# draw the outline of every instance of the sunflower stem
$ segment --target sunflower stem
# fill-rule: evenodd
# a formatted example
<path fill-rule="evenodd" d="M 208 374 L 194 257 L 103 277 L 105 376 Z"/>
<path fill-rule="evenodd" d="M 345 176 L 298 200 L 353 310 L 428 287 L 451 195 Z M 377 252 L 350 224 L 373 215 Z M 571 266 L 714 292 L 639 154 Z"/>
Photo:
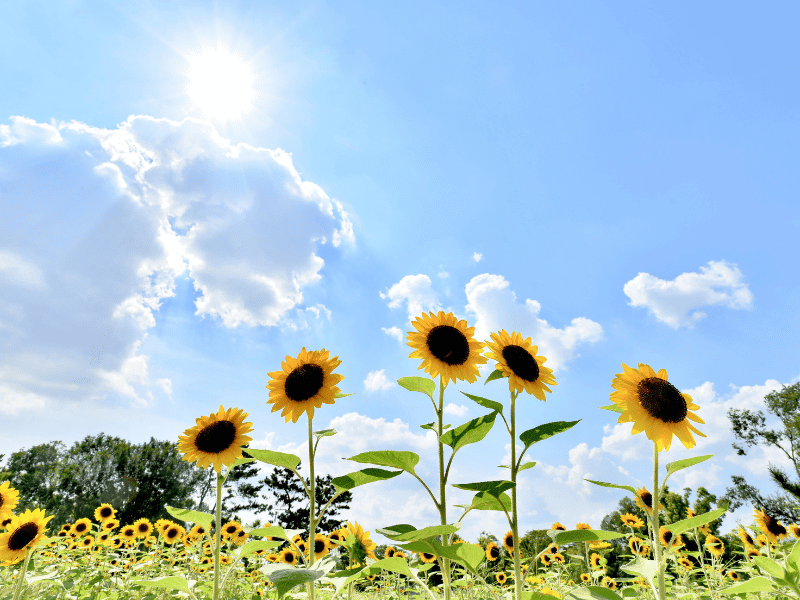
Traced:
<path fill-rule="evenodd" d="M 443 399 L 445 387 L 442 374 L 440 374 L 439 389 L 439 401 L 437 411 L 437 417 L 438 423 L 437 436 L 439 467 L 440 499 L 439 506 L 441 525 L 447 525 L 446 504 L 446 489 L 444 459 L 444 445 L 441 439 L 443 432 Z M 451 596 L 450 581 L 450 561 L 446 556 L 443 560 L 443 566 L 442 573 L 444 593 L 444 600 L 450 600 Z M 442 536 L 442 542 L 445 543 L 445 536 Z"/>
<path fill-rule="evenodd" d="M 653 487 L 654 491 L 652 501 L 652 506 L 653 542 L 657 566 L 658 590 L 658 600 L 666 600 L 666 595 L 664 573 L 664 567 L 662 560 L 660 538 L 659 515 L 659 504 L 660 500 L 658 474 L 658 459 L 659 450 L 658 443 L 654 441 L 653 480 Z"/>
<path fill-rule="evenodd" d="M 313 434 L 312 427 L 312 418 L 309 412 L 308 421 L 309 467 L 310 473 L 310 503 L 309 526 L 308 555 L 307 568 L 311 568 L 314 562 L 315 548 L 315 483 L 314 460 Z M 307 584 L 309 600 L 314 600 L 314 582 L 312 581 Z"/>
<path fill-rule="evenodd" d="M 33 547 L 29 546 L 27 550 L 26 555 L 23 566 L 20 570 L 19 574 L 19 578 L 14 595 L 13 600 L 19 600 L 23 584 L 29 561 L 33 551 Z"/>
<path fill-rule="evenodd" d="M 216 526 L 214 552 L 214 581 L 213 600 L 219 600 L 219 582 L 220 560 L 221 528 L 221 503 L 222 489 L 225 478 L 219 472 L 217 475 L 216 512 Z"/>
<path fill-rule="evenodd" d="M 515 485 L 511 489 L 512 495 L 511 500 L 512 502 L 511 527 L 513 539 L 514 561 L 514 568 L 515 574 L 514 578 L 515 600 L 521 600 L 521 593 L 522 589 L 518 527 L 517 498 L 516 482 L 517 472 L 515 440 L 515 402 L 517 395 L 516 391 L 512 389 L 511 394 L 510 423 L 511 449 L 510 462 L 511 480 Z"/>

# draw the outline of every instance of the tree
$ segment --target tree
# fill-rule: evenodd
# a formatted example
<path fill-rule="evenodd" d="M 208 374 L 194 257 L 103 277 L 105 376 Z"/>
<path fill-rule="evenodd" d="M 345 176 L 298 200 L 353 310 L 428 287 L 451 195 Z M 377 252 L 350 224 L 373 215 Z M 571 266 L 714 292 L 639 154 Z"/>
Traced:
<path fill-rule="evenodd" d="M 800 521 L 800 381 L 790 386 L 782 386 L 782 391 L 769 393 L 765 397 L 765 403 L 768 411 L 780 419 L 783 428 L 779 430 L 767 430 L 766 425 L 766 417 L 761 410 L 757 411 L 730 409 L 728 414 L 737 443 L 732 444 L 738 455 L 746 455 L 745 446 L 750 447 L 761 445 L 773 446 L 781 450 L 793 464 L 798 481 L 793 481 L 786 472 L 770 463 L 768 468 L 771 478 L 782 491 L 772 496 L 765 496 L 757 488 L 746 483 L 744 477 L 737 475 L 732 476 L 733 486 L 726 490 L 726 499 L 730 501 L 730 508 L 735 509 L 745 503 L 750 503 L 764 511 L 767 515 L 784 522 L 792 523 Z"/>

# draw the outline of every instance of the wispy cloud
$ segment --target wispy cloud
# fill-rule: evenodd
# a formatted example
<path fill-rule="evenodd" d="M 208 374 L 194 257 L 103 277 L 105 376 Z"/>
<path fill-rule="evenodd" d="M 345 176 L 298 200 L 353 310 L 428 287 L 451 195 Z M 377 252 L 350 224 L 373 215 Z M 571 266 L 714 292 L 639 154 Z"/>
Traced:
<path fill-rule="evenodd" d="M 394 386 L 394 382 L 388 380 L 383 369 L 378 371 L 373 371 L 368 374 L 364 382 L 365 389 L 368 391 L 386 390 Z"/>
<path fill-rule="evenodd" d="M 398 340 L 398 342 L 403 342 L 403 333 L 401 329 L 395 326 L 388 328 L 381 328 L 384 333 Z"/>
<path fill-rule="evenodd" d="M 437 311 L 441 309 L 438 299 L 438 294 L 432 287 L 431 279 L 425 274 L 405 276 L 385 293 L 379 292 L 380 298 L 389 300 L 388 306 L 393 309 L 401 305 L 403 301 L 407 301 L 408 317 L 410 323 L 425 311 Z"/>

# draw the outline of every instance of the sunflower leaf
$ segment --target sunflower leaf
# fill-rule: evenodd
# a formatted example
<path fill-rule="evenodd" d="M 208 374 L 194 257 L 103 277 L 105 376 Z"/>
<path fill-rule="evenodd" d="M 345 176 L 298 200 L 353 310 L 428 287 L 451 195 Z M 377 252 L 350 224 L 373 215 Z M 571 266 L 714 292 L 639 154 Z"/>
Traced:
<path fill-rule="evenodd" d="M 185 522 L 198 523 L 208 526 L 214 521 L 215 516 L 207 513 L 166 506 L 165 508 L 170 515 L 177 519 Z"/>
<path fill-rule="evenodd" d="M 313 431 L 313 435 L 318 439 L 322 437 L 331 436 L 336 435 L 334 434 L 339 433 L 334 429 L 324 429 L 326 430 L 322 430 L 314 432 Z"/>
<path fill-rule="evenodd" d="M 429 430 L 435 431 L 438 426 L 439 425 L 435 422 L 431 422 L 431 423 L 420 425 L 421 428 Z M 444 424 L 442 428 L 447 429 L 452 426 L 449 424 Z"/>
<path fill-rule="evenodd" d="M 375 569 L 373 568 L 378 568 L 410 577 L 411 573 L 408 565 L 405 559 L 392 557 L 390 558 L 385 558 L 376 562 L 371 564 L 368 568 Z"/>
<path fill-rule="evenodd" d="M 432 379 L 421 377 L 403 377 L 397 380 L 397 382 L 400 386 L 410 391 L 416 391 L 428 395 L 433 402 L 433 394 L 436 388 L 436 383 Z"/>
<path fill-rule="evenodd" d="M 565 600 L 622 600 L 622 598 L 612 590 L 599 586 L 586 586 L 588 587 L 579 588 L 571 592 L 565 596 Z M 543 597 L 549 597 L 545 595 L 540 595 Z"/>
<path fill-rule="evenodd" d="M 337 399 L 349 396 L 355 394 L 353 393 L 348 394 L 342 393 L 340 392 L 335 395 L 336 400 Z"/>
<path fill-rule="evenodd" d="M 261 528 L 254 529 L 249 532 L 249 536 L 259 536 L 264 537 L 279 538 L 287 541 L 291 541 L 292 537 L 298 534 L 304 532 L 304 530 L 285 530 L 281 527 L 277 526 L 270 526 Z"/>
<path fill-rule="evenodd" d="M 245 543 L 236 553 L 237 558 L 242 558 L 259 550 L 271 549 L 280 546 L 283 542 L 278 541 L 256 540 L 252 540 Z"/>
<path fill-rule="evenodd" d="M 743 582 L 724 589 L 719 590 L 719 593 L 727 595 L 733 594 L 764 592 L 774 591 L 774 588 L 771 582 L 768 578 L 761 576 L 757 576 Z"/>
<path fill-rule="evenodd" d="M 800 573 L 800 541 L 797 541 L 794 545 L 790 553 L 786 559 L 786 563 L 788 570 L 794 574 Z"/>
<path fill-rule="evenodd" d="M 568 422 L 566 421 L 560 421 L 548 423 L 541 425 L 521 433 L 518 438 L 526 445 L 520 455 L 520 458 L 529 447 L 538 442 L 568 430 L 581 421 L 580 420 Z"/>
<path fill-rule="evenodd" d="M 485 382 L 485 384 L 491 381 L 504 378 L 505 376 L 502 371 L 495 369 L 487 378 Z"/>
<path fill-rule="evenodd" d="M 624 411 L 619 405 L 615 404 L 610 404 L 612 405 L 607 405 L 599 407 L 601 409 L 615 412 L 620 413 L 624 412 Z"/>
<path fill-rule="evenodd" d="M 664 527 L 675 535 L 679 534 L 690 529 L 693 529 L 711 522 L 719 518 L 726 512 L 726 508 L 721 508 L 690 518 L 681 520 L 665 526 Z"/>
<path fill-rule="evenodd" d="M 459 484 L 450 484 L 459 489 L 482 492 L 485 492 L 492 496 L 497 497 L 505 491 L 516 486 L 514 482 L 503 480 L 496 481 L 489 481 Z"/>
<path fill-rule="evenodd" d="M 189 592 L 188 584 L 185 578 L 178 576 L 170 576 L 152 580 L 142 580 L 135 582 L 145 587 L 157 587 L 177 590 L 185 592 Z"/>
<path fill-rule="evenodd" d="M 715 455 L 711 454 L 697 457 L 680 460 L 675 462 L 666 464 L 665 467 L 667 471 L 664 481 L 665 483 L 669 476 L 678 471 L 702 462 L 714 456 Z"/>
<path fill-rule="evenodd" d="M 277 592 L 279 599 L 296 586 L 316 580 L 324 576 L 324 572 L 311 569 L 299 568 L 281 568 L 264 573 L 273 583 Z"/>
<path fill-rule="evenodd" d="M 229 467 L 228 471 L 229 471 L 236 466 L 243 465 L 241 464 L 246 464 L 257 461 L 253 458 L 240 457 L 235 459 L 233 464 Z"/>
<path fill-rule="evenodd" d="M 346 459 L 361 463 L 371 464 L 401 469 L 414 475 L 416 475 L 414 468 L 419 461 L 419 456 L 415 453 L 407 451 L 382 450 L 384 451 L 374 451 L 362 453 Z"/>
<path fill-rule="evenodd" d="M 500 413 L 502 414 L 503 406 L 501 403 L 478 396 L 473 395 L 466 393 L 462 391 L 461 393 L 480 405 L 484 407 Z"/>
<path fill-rule="evenodd" d="M 248 448 L 241 451 L 260 461 L 271 465 L 291 469 L 294 473 L 301 460 L 298 456 L 291 454 L 278 452 L 270 450 L 258 449 L 252 449 Z"/>
<path fill-rule="evenodd" d="M 646 580 L 651 581 L 657 573 L 658 569 L 657 561 L 638 557 L 631 562 L 620 566 L 623 571 L 637 575 L 643 576 Z"/>
<path fill-rule="evenodd" d="M 375 468 L 367 468 L 335 478 L 332 481 L 337 491 L 348 491 L 358 486 L 377 481 L 387 480 L 400 474 L 404 471 L 391 471 Z"/>
<path fill-rule="evenodd" d="M 439 546 L 440 555 L 450 559 L 465 567 L 475 576 L 480 576 L 477 571 L 478 567 L 485 559 L 485 550 L 476 544 L 464 543 L 447 546 Z"/>
<path fill-rule="evenodd" d="M 507 493 L 502 493 L 496 496 L 490 494 L 484 491 L 480 491 L 473 497 L 471 505 L 468 508 L 472 510 L 492 510 L 501 511 L 505 508 L 506 511 L 511 511 L 511 500 Z"/>
<path fill-rule="evenodd" d="M 392 528 L 378 529 L 377 532 L 392 540 L 400 542 L 407 542 L 418 541 L 442 535 L 447 535 L 456 531 L 461 527 L 461 524 L 453 524 L 449 525 L 438 525 L 426 527 L 419 530 L 415 529 L 403 532 L 398 531 L 395 526 Z M 405 528 L 409 526 L 402 526 Z"/>
<path fill-rule="evenodd" d="M 517 470 L 518 474 L 521 471 L 534 467 L 537 463 L 535 461 L 531 462 L 528 462 L 520 466 Z"/>
<path fill-rule="evenodd" d="M 625 536 L 623 534 L 601 530 L 594 530 L 580 530 L 559 531 L 554 538 L 554 542 L 559 545 L 576 542 L 602 541 L 614 539 Z"/>
<path fill-rule="evenodd" d="M 754 556 L 753 560 L 762 572 L 765 572 L 778 580 L 785 580 L 787 576 L 786 570 L 782 566 L 772 559 L 766 556 Z"/>
<path fill-rule="evenodd" d="M 497 413 L 493 412 L 472 420 L 442 434 L 441 438 L 441 442 L 449 446 L 453 449 L 453 454 L 465 445 L 477 442 L 483 439 L 490 431 L 494 424 Z"/>
<path fill-rule="evenodd" d="M 616 488 L 626 490 L 632 492 L 634 495 L 638 495 L 636 490 L 632 486 L 614 484 L 586 479 L 585 480 L 597 485 L 605 487 Z"/>

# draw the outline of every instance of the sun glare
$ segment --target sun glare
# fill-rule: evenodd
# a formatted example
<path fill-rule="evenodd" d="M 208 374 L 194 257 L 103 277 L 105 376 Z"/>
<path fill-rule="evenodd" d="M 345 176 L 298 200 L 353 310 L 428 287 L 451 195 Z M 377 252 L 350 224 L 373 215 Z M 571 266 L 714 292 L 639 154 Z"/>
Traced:
<path fill-rule="evenodd" d="M 207 50 L 187 58 L 189 62 L 187 92 L 193 104 L 203 112 L 206 117 L 219 120 L 239 119 L 252 109 L 255 92 L 253 88 L 254 77 L 248 64 L 240 57 L 223 48 Z"/>

